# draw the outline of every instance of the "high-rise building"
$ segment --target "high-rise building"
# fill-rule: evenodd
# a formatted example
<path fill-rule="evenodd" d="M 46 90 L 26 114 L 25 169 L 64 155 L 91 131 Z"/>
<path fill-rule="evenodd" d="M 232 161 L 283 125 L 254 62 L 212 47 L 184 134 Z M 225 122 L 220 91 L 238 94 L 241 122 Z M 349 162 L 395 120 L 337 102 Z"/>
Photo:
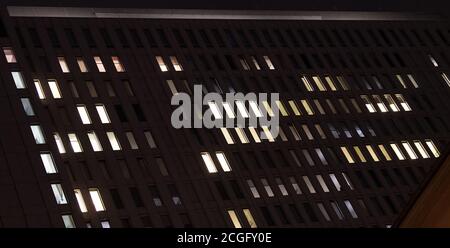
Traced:
<path fill-rule="evenodd" d="M 450 22 L 438 16 L 400 13 L 370 12 L 248 11 L 79 8 L 60 7 L 4 6 L 1 10 L 0 39 L 1 52 L 0 63 L 0 227 L 384 227 L 390 227 L 450 142 Z M 194 95 L 194 85 L 201 85 L 202 93 L 280 93 L 275 107 L 266 102 L 235 102 L 208 102 L 215 119 L 270 115 L 273 107 L 280 109 L 278 136 L 272 136 L 266 126 L 239 126 L 216 128 L 174 128 L 170 117 L 177 106 L 171 105 L 172 97 L 183 93 Z M 225 112 L 215 111 L 224 107 Z"/>

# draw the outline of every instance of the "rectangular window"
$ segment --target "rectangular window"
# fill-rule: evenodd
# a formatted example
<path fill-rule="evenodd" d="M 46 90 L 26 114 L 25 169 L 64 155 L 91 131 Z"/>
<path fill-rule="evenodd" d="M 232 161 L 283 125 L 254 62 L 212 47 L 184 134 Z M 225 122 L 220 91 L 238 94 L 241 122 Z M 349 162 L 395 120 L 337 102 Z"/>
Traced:
<path fill-rule="evenodd" d="M 88 89 L 90 96 L 94 98 L 98 97 L 97 91 L 95 87 L 95 86 L 92 81 L 86 81 L 86 85 Z"/>
<path fill-rule="evenodd" d="M 209 153 L 205 152 L 203 152 L 202 151 L 201 156 L 206 167 L 209 173 L 216 173 L 218 172 L 216 167 Z"/>
<path fill-rule="evenodd" d="M 173 95 L 179 94 L 178 93 L 178 92 L 174 83 L 173 80 L 166 80 L 166 82 L 172 94 Z"/>
<path fill-rule="evenodd" d="M 252 62 L 257 70 L 261 70 L 261 69 L 258 62 L 254 56 L 252 56 L 250 57 Z"/>
<path fill-rule="evenodd" d="M 48 80 L 48 82 L 53 98 L 57 99 L 62 98 L 62 97 L 58 84 L 56 80 Z"/>
<path fill-rule="evenodd" d="M 246 180 L 252 194 L 254 198 L 260 198 L 260 195 L 257 189 L 252 180 L 248 179 L 250 180 Z"/>
<path fill-rule="evenodd" d="M 288 194 L 288 192 L 281 179 L 282 178 L 275 178 L 275 182 L 276 182 L 279 189 L 283 196 L 287 196 Z"/>
<path fill-rule="evenodd" d="M 57 58 L 61 69 L 63 73 L 69 73 L 70 71 L 68 66 L 64 57 L 59 57 Z"/>
<path fill-rule="evenodd" d="M 441 76 L 447 84 L 450 88 L 450 80 L 446 73 L 442 73 Z"/>
<path fill-rule="evenodd" d="M 301 100 L 301 102 L 308 115 L 314 115 L 314 112 L 307 100 Z"/>
<path fill-rule="evenodd" d="M 265 190 L 268 197 L 274 197 L 274 194 L 267 180 L 268 179 L 263 178 L 262 177 L 261 182 Z"/>
<path fill-rule="evenodd" d="M 220 128 L 221 131 L 228 145 L 229 144 L 234 144 L 234 141 L 232 137 L 227 128 Z"/>
<path fill-rule="evenodd" d="M 22 89 L 26 88 L 26 85 L 21 72 L 13 71 L 11 74 L 17 89 Z"/>
<path fill-rule="evenodd" d="M 164 72 L 168 71 L 168 68 L 163 59 L 161 56 L 157 56 L 155 57 L 157 62 L 159 66 L 161 71 Z"/>
<path fill-rule="evenodd" d="M 407 153 L 411 160 L 412 159 L 417 159 L 418 157 L 411 146 L 408 142 L 404 141 L 403 143 L 402 141 L 402 145 L 407 152 Z"/>
<path fill-rule="evenodd" d="M 106 124 L 111 122 L 110 121 L 108 114 L 104 105 L 102 104 L 97 104 L 96 107 L 96 109 L 102 124 Z"/>
<path fill-rule="evenodd" d="M 302 176 L 303 180 L 305 183 L 310 193 L 316 193 L 316 191 L 311 182 L 307 176 L 303 176 L 303 178 Z"/>
<path fill-rule="evenodd" d="M 418 88 L 419 86 L 417 82 L 413 76 L 411 74 L 407 74 L 408 79 L 409 79 L 415 88 Z"/>
<path fill-rule="evenodd" d="M 350 163 L 355 163 L 355 162 L 352 157 L 350 153 L 346 147 L 341 147 L 341 149 L 349 164 Z"/>
<path fill-rule="evenodd" d="M 261 137 L 261 139 L 266 139 L 270 142 L 275 142 L 275 140 L 271 132 L 267 126 L 263 126 L 261 127 L 264 133 L 264 136 Z"/>
<path fill-rule="evenodd" d="M 387 94 L 384 95 L 384 96 L 387 101 L 389 106 L 393 112 L 396 112 L 400 111 L 400 110 L 394 100 L 391 95 Z"/>
<path fill-rule="evenodd" d="M 222 113 L 221 115 L 222 111 L 219 108 L 217 104 L 218 103 L 213 102 L 209 102 L 208 104 L 212 113 L 213 113 L 215 119 L 222 119 Z"/>
<path fill-rule="evenodd" d="M 235 118 L 235 115 L 232 107 L 231 107 L 229 103 L 225 102 L 222 103 L 223 107 L 224 108 L 228 118 L 232 119 Z"/>
<path fill-rule="evenodd" d="M 350 201 L 348 200 L 344 200 L 344 204 L 345 204 L 353 219 L 354 217 L 354 219 L 358 218 L 358 217 L 355 210 L 354 209 Z"/>
<path fill-rule="evenodd" d="M 288 116 L 288 112 L 286 110 L 282 102 L 278 100 L 275 101 L 276 105 L 280 111 L 283 117 L 284 116 Z"/>
<path fill-rule="evenodd" d="M 53 158 L 50 152 L 41 152 L 40 156 L 46 172 L 48 174 L 53 174 L 58 172 Z"/>
<path fill-rule="evenodd" d="M 289 100 L 288 102 L 291 108 L 296 116 L 300 116 L 301 114 L 296 104 L 293 100 Z"/>
<path fill-rule="evenodd" d="M 369 153 L 374 161 L 377 162 L 379 162 L 380 161 L 377 155 L 371 145 L 366 145 L 366 148 Z"/>
<path fill-rule="evenodd" d="M 237 215 L 234 210 L 228 210 L 227 212 L 235 228 L 242 228 L 242 226 L 239 220 Z"/>
<path fill-rule="evenodd" d="M 430 60 L 434 67 L 438 67 L 439 66 L 437 62 L 434 57 L 430 54 L 428 54 L 428 56 Z"/>
<path fill-rule="evenodd" d="M 106 70 L 100 57 L 98 56 L 94 56 L 94 60 L 96 65 L 99 72 L 106 72 Z"/>
<path fill-rule="evenodd" d="M 247 62 L 243 56 L 240 56 L 239 60 L 241 64 L 241 66 L 242 66 L 244 70 L 250 70 L 250 68 Z"/>
<path fill-rule="evenodd" d="M 3 50 L 7 63 L 17 63 L 17 62 L 14 51 L 13 50 L 11 47 L 3 47 Z"/>
<path fill-rule="evenodd" d="M 103 151 L 103 150 L 102 146 L 95 132 L 93 131 L 89 132 L 87 134 L 93 150 L 94 152 Z"/>
<path fill-rule="evenodd" d="M 144 134 L 150 147 L 151 148 L 155 148 L 157 147 L 154 139 L 150 131 L 145 131 Z"/>
<path fill-rule="evenodd" d="M 325 76 L 325 80 L 328 84 L 332 91 L 337 91 L 337 89 L 331 77 L 329 76 Z"/>
<path fill-rule="evenodd" d="M 325 193 L 329 192 L 329 189 L 324 180 L 322 176 L 323 175 L 316 175 L 316 179 L 317 179 L 319 183 L 322 188 L 322 189 Z"/>
<path fill-rule="evenodd" d="M 428 147 L 431 151 L 434 157 L 436 157 L 436 158 L 440 156 L 440 153 L 436 146 L 434 145 L 433 141 L 429 140 L 426 140 L 425 142 Z"/>
<path fill-rule="evenodd" d="M 179 62 L 177 58 L 178 57 L 172 56 L 169 57 L 172 64 L 176 72 L 177 71 L 183 71 L 183 68 Z"/>
<path fill-rule="evenodd" d="M 112 149 L 114 151 L 121 150 L 121 147 L 119 142 L 114 132 L 106 132 L 108 138 Z"/>
<path fill-rule="evenodd" d="M 369 112 L 372 113 L 376 112 L 376 110 L 374 106 L 372 104 L 368 96 L 364 95 L 361 96 L 361 97 L 364 102 L 365 105 Z"/>
<path fill-rule="evenodd" d="M 73 152 L 76 153 L 82 152 L 82 148 L 77 137 L 75 133 L 69 133 L 68 136 Z"/>
<path fill-rule="evenodd" d="M 88 212 L 85 202 L 80 189 L 74 189 L 74 193 L 79 207 L 81 212 L 84 213 Z"/>
<path fill-rule="evenodd" d="M 244 216 L 246 217 L 247 221 L 249 224 L 251 228 L 257 228 L 257 225 L 249 209 L 243 209 Z"/>
<path fill-rule="evenodd" d="M 289 180 L 293 188 L 297 195 L 298 193 L 298 195 L 302 194 L 302 192 L 295 178 L 293 177 L 289 177 Z"/>
<path fill-rule="evenodd" d="M 83 124 L 90 124 L 92 123 L 87 110 L 86 106 L 82 105 L 78 105 L 77 108 L 77 110 L 79 114 L 81 120 Z"/>
<path fill-rule="evenodd" d="M 26 113 L 27 116 L 34 116 L 35 114 L 33 109 L 29 98 L 21 98 L 21 102 L 25 113 Z"/>
<path fill-rule="evenodd" d="M 130 145 L 130 148 L 133 150 L 139 149 L 138 145 L 137 144 L 134 136 L 132 132 L 127 132 L 125 133 Z"/>
<path fill-rule="evenodd" d="M 254 139 L 255 143 L 261 143 L 261 140 L 259 136 L 258 135 L 258 130 L 257 132 L 256 128 L 252 127 L 250 127 L 248 128 L 250 132 L 253 139 Z"/>
<path fill-rule="evenodd" d="M 354 149 L 357 155 L 361 162 L 367 162 L 362 152 L 358 146 L 353 146 Z"/>
<path fill-rule="evenodd" d="M 117 72 L 125 72 L 125 69 L 118 56 L 111 56 L 111 59 L 115 68 Z"/>
<path fill-rule="evenodd" d="M 56 200 L 56 203 L 60 205 L 63 204 L 67 204 L 67 200 L 66 198 L 63 190 L 61 184 L 51 184 L 51 186 L 54 196 Z"/>
<path fill-rule="evenodd" d="M 405 160 L 405 158 L 402 152 L 398 146 L 397 144 L 392 143 L 390 144 L 391 148 L 395 151 L 394 152 L 400 161 L 401 160 Z"/>
<path fill-rule="evenodd" d="M 104 228 L 110 228 L 110 222 L 105 220 L 103 221 L 101 221 L 101 227 Z"/>
<path fill-rule="evenodd" d="M 222 168 L 224 172 L 228 172 L 231 171 L 231 168 L 227 159 L 224 153 L 222 152 L 216 152 L 216 156 L 218 161 Z"/>
<path fill-rule="evenodd" d="M 77 62 L 79 68 L 82 73 L 85 73 L 89 71 L 85 63 L 83 58 L 79 57 L 76 58 Z"/>
<path fill-rule="evenodd" d="M 241 101 L 236 101 L 237 109 L 238 107 L 239 112 L 243 118 L 248 118 L 249 116 L 246 108 L 244 103 Z"/>
<path fill-rule="evenodd" d="M 416 148 L 419 152 L 423 159 L 424 158 L 428 158 L 430 157 L 428 153 L 420 141 L 414 141 L 414 144 Z"/>
<path fill-rule="evenodd" d="M 333 173 L 329 174 L 329 176 L 335 187 L 337 191 L 341 191 L 341 186 L 335 175 L 336 174 L 331 174 Z"/>
<path fill-rule="evenodd" d="M 249 101 L 249 105 L 252 110 L 257 118 L 263 117 L 263 115 L 258 105 L 255 101 Z"/>
<path fill-rule="evenodd" d="M 378 145 L 378 146 L 386 160 L 389 161 L 391 161 L 392 160 L 389 154 L 385 148 L 384 145 Z"/>
<path fill-rule="evenodd" d="M 65 228 L 75 228 L 75 224 L 73 220 L 72 215 L 63 215 L 61 216 L 64 224 Z"/>
<path fill-rule="evenodd" d="M 45 144 L 45 139 L 40 125 L 31 125 L 31 130 L 36 143 L 37 144 Z"/>
<path fill-rule="evenodd" d="M 311 77 L 313 78 L 313 80 L 316 84 L 320 92 L 321 91 L 326 91 L 326 89 L 323 83 L 320 78 L 321 77 L 315 76 Z"/>
<path fill-rule="evenodd" d="M 92 202 L 96 211 L 98 212 L 103 211 L 105 211 L 105 207 L 103 202 L 102 199 L 101 195 L 98 189 L 94 188 L 90 188 L 89 191 L 89 193 L 91 197 Z"/>
<path fill-rule="evenodd" d="M 407 102 L 404 98 L 403 95 L 399 94 L 395 94 L 395 95 L 397 99 L 400 103 L 401 107 L 406 111 L 410 111 L 412 110 Z"/>
<path fill-rule="evenodd" d="M 61 138 L 59 134 L 57 133 L 55 133 L 53 134 L 55 142 L 57 146 L 59 153 L 62 154 L 66 153 L 66 151 Z"/>
<path fill-rule="evenodd" d="M 244 144 L 249 143 L 249 141 L 246 135 L 244 130 L 242 128 L 236 127 L 235 130 L 240 140 L 240 142 Z"/>
<path fill-rule="evenodd" d="M 272 62 L 268 56 L 263 56 L 264 59 L 266 63 L 268 68 L 271 70 L 275 70 L 275 68 Z"/>
<path fill-rule="evenodd" d="M 380 97 L 381 96 L 375 95 L 373 97 L 375 101 L 376 105 L 377 105 L 381 112 L 388 112 L 388 110 L 384 103 Z"/>
<path fill-rule="evenodd" d="M 312 85 L 309 81 L 307 77 L 306 76 L 302 76 L 302 78 L 301 79 L 304 84 L 304 85 L 308 92 L 309 91 L 314 91 L 314 89 Z"/>

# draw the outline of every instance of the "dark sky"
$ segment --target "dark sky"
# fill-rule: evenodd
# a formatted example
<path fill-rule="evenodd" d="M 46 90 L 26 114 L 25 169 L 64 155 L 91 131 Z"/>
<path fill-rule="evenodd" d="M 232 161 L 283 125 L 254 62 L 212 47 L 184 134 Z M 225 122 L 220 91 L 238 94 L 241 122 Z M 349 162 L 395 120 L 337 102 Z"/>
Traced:
<path fill-rule="evenodd" d="M 167 8 L 190 9 L 267 9 L 288 10 L 350 10 L 383 11 L 404 11 L 427 12 L 433 12 L 442 13 L 450 16 L 450 0 L 354 0 L 31 0 L 0 0 L 0 2 L 12 5 L 28 5 L 59 6 L 75 6 L 98 7 L 118 7 L 141 8 Z"/>

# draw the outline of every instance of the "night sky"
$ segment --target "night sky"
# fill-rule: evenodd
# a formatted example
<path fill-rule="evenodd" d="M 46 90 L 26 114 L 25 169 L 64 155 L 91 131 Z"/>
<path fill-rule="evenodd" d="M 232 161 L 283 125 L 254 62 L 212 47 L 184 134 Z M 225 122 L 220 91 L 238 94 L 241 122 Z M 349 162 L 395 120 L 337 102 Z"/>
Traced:
<path fill-rule="evenodd" d="M 450 17 L 450 0 L 375 0 L 371 1 L 365 0 L 32 0 L 0 0 L 0 2 L 12 5 L 72 6 L 81 7 L 79 6 L 94 7 L 117 7 L 140 8 L 159 8 L 192 9 L 256 9 L 267 10 L 271 9 L 282 10 L 351 10 L 374 11 L 402 11 L 425 12 L 434 12 L 444 14 Z"/>

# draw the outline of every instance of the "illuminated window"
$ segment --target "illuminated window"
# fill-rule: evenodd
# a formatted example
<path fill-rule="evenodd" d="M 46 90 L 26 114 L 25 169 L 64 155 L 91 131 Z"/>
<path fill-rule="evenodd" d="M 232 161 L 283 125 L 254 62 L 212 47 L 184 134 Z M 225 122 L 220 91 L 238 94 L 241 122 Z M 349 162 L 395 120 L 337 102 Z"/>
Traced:
<path fill-rule="evenodd" d="M 151 148 L 155 148 L 157 147 L 154 139 L 153 136 L 150 131 L 145 131 L 144 134 L 150 147 Z"/>
<path fill-rule="evenodd" d="M 55 133 L 53 134 L 55 142 L 57 146 L 59 153 L 62 154 L 66 153 L 66 151 L 61 138 L 59 134 L 57 133 Z"/>
<path fill-rule="evenodd" d="M 436 146 L 434 145 L 433 141 L 429 140 L 426 140 L 425 142 L 428 147 L 431 151 L 434 157 L 436 157 L 436 158 L 440 156 L 440 153 Z"/>
<path fill-rule="evenodd" d="M 90 188 L 89 191 L 90 196 L 95 209 L 97 212 L 104 211 L 105 211 L 105 207 L 99 190 L 95 188 Z"/>
<path fill-rule="evenodd" d="M 118 56 L 111 56 L 111 59 L 115 68 L 117 72 L 125 72 L 125 69 Z"/>
<path fill-rule="evenodd" d="M 316 193 L 316 191 L 314 187 L 311 182 L 307 176 L 302 176 L 302 178 L 306 185 L 310 193 Z"/>
<path fill-rule="evenodd" d="M 242 226 L 234 210 L 228 210 L 227 212 L 235 228 L 242 228 Z"/>
<path fill-rule="evenodd" d="M 289 128 L 291 132 L 294 137 L 295 140 L 297 141 L 301 140 L 301 138 L 295 126 L 293 125 L 289 125 Z"/>
<path fill-rule="evenodd" d="M 272 62 L 268 56 L 263 56 L 264 59 L 267 65 L 270 70 L 275 70 L 275 68 Z"/>
<path fill-rule="evenodd" d="M 157 56 L 155 57 L 157 62 L 159 66 L 161 71 L 164 72 L 168 71 L 168 68 L 163 59 L 161 56 Z"/>
<path fill-rule="evenodd" d="M 93 131 L 89 132 L 87 134 L 93 150 L 94 152 L 103 151 L 103 150 L 102 146 L 95 132 Z"/>
<path fill-rule="evenodd" d="M 293 177 L 289 177 L 289 182 L 290 180 L 291 185 L 296 193 L 297 194 L 299 195 L 302 194 L 301 188 L 299 186 L 295 178 Z"/>
<path fill-rule="evenodd" d="M 374 161 L 377 162 L 379 161 L 379 159 L 377 155 L 371 145 L 366 145 L 366 148 Z"/>
<path fill-rule="evenodd" d="M 352 157 L 350 153 L 346 147 L 341 147 L 341 150 L 349 163 L 355 163 L 355 162 Z"/>
<path fill-rule="evenodd" d="M 67 204 L 67 200 L 66 198 L 63 190 L 61 184 L 51 184 L 51 186 L 54 196 L 56 200 L 56 203 L 60 205 L 63 204 Z"/>
<path fill-rule="evenodd" d="M 301 79 L 305 86 L 305 88 L 309 91 L 314 91 L 314 89 L 312 85 L 309 81 L 307 77 L 306 76 L 302 76 L 302 78 Z"/>
<path fill-rule="evenodd" d="M 228 172 L 231 171 L 231 168 L 227 159 L 224 153 L 222 152 L 216 152 L 216 157 L 219 162 L 220 165 L 224 172 Z"/>
<path fill-rule="evenodd" d="M 94 60 L 96 65 L 99 72 L 106 72 L 106 70 L 100 57 L 98 56 L 94 56 Z"/>
<path fill-rule="evenodd" d="M 394 100 L 391 95 L 387 94 L 384 95 L 384 96 L 387 101 L 389 106 L 393 112 L 396 112 L 400 111 L 400 110 Z"/>
<path fill-rule="evenodd" d="M 378 146 L 386 160 L 389 161 L 391 161 L 392 160 L 389 154 L 385 148 L 384 145 L 378 145 Z"/>
<path fill-rule="evenodd" d="M 399 81 L 403 88 L 407 88 L 406 84 L 402 77 L 400 76 L 402 75 L 397 74 L 396 77 L 398 81 Z"/>
<path fill-rule="evenodd" d="M 417 82 L 413 76 L 411 74 L 407 74 L 408 79 L 409 79 L 415 88 L 418 88 L 419 86 Z"/>
<path fill-rule="evenodd" d="M 232 119 L 235 118 L 235 115 L 232 107 L 231 107 L 229 103 L 225 102 L 222 103 L 223 107 L 224 108 L 228 118 Z"/>
<path fill-rule="evenodd" d="M 347 184 L 351 190 L 354 190 L 353 184 L 351 182 L 348 176 L 343 172 L 342 171 L 342 175 Z"/>
<path fill-rule="evenodd" d="M 314 140 L 314 138 L 307 125 L 302 125 L 302 128 L 306 135 L 309 141 L 310 140 Z"/>
<path fill-rule="evenodd" d="M 172 64 L 176 72 L 177 71 L 183 71 L 183 69 L 177 58 L 175 56 L 171 56 L 169 57 Z"/>
<path fill-rule="evenodd" d="M 21 102 L 25 113 L 26 113 L 27 116 L 34 116 L 35 114 L 33 109 L 29 98 L 21 98 Z"/>
<path fill-rule="evenodd" d="M 87 110 L 86 106 L 82 105 L 78 105 L 77 108 L 77 110 L 79 114 L 81 120 L 83 124 L 90 124 L 92 123 Z"/>
<path fill-rule="evenodd" d="M 283 196 L 287 196 L 288 194 L 288 192 L 286 188 L 281 179 L 282 178 L 277 178 L 279 177 L 275 178 L 275 181 L 279 189 Z"/>
<path fill-rule="evenodd" d="M 261 182 L 265 190 L 268 197 L 273 197 L 274 195 L 274 194 L 267 180 L 268 179 L 263 178 L 262 177 Z"/>
<path fill-rule="evenodd" d="M 343 76 L 338 76 L 336 77 L 338 81 L 341 85 L 341 87 L 345 90 L 350 90 L 350 88 L 346 80 Z"/>
<path fill-rule="evenodd" d="M 57 99 L 62 98 L 62 97 L 58 84 L 56 80 L 48 80 L 48 82 L 53 98 Z"/>
<path fill-rule="evenodd" d="M 437 62 L 434 57 L 430 54 L 428 54 L 428 56 L 430 60 L 434 67 L 438 67 L 439 66 Z"/>
<path fill-rule="evenodd" d="M 397 144 L 393 143 L 390 144 L 391 148 L 395 151 L 394 152 L 400 161 L 401 160 L 405 160 L 405 158 L 402 152 L 398 146 Z"/>
<path fill-rule="evenodd" d="M 97 91 L 95 86 L 92 81 L 86 81 L 86 85 L 88 89 L 90 96 L 94 98 L 98 97 Z"/>
<path fill-rule="evenodd" d="M 264 133 L 264 136 L 260 138 L 264 139 L 268 139 L 269 142 L 274 142 L 275 140 L 271 132 L 268 128 L 267 126 L 263 126 L 261 127 Z"/>
<path fill-rule="evenodd" d="M 206 152 L 202 152 L 201 155 L 201 156 L 206 167 L 209 173 L 216 173 L 218 172 L 216 167 L 210 155 Z"/>
<path fill-rule="evenodd" d="M 320 78 L 321 77 L 315 76 L 312 77 L 312 78 L 315 83 L 317 86 L 320 92 L 321 91 L 326 91 L 326 89 L 323 83 Z"/>
<path fill-rule="evenodd" d="M 249 224 L 251 228 L 257 228 L 257 225 L 249 209 L 243 209 L 244 216 L 246 217 L 247 221 Z"/>
<path fill-rule="evenodd" d="M 178 92 L 174 83 L 173 80 L 166 80 L 166 82 L 172 94 L 173 95 L 179 94 L 178 93 Z"/>
<path fill-rule="evenodd" d="M 308 115 L 314 115 L 314 112 L 307 100 L 301 100 L 301 102 Z"/>
<path fill-rule="evenodd" d="M 414 141 L 414 144 L 416 148 L 419 152 L 423 159 L 424 158 L 428 158 L 430 157 L 428 153 L 425 148 L 420 141 Z"/>
<path fill-rule="evenodd" d="M 86 213 L 88 211 L 83 197 L 80 189 L 74 189 L 75 196 L 79 207 L 81 212 L 84 213 Z"/>
<path fill-rule="evenodd" d="M 258 62 L 254 56 L 252 56 L 250 57 L 252 62 L 257 70 L 261 70 L 260 66 Z"/>
<path fill-rule="evenodd" d="M 325 208 L 323 204 L 324 203 L 317 203 L 317 206 L 321 212 L 326 221 L 330 221 L 331 220 L 328 213 Z"/>
<path fill-rule="evenodd" d="M 247 180 L 247 183 L 254 198 L 260 198 L 260 195 L 257 189 L 252 180 L 248 179 L 250 180 Z"/>
<path fill-rule="evenodd" d="M 240 115 L 244 118 L 248 118 L 249 116 L 246 108 L 244 103 L 241 101 L 236 101 L 237 108 L 239 111 Z"/>
<path fill-rule="evenodd" d="M 227 128 L 220 128 L 221 131 L 228 145 L 229 144 L 234 144 L 234 141 L 232 137 Z"/>
<path fill-rule="evenodd" d="M 77 137 L 75 133 L 69 133 L 68 135 L 69 139 L 73 152 L 77 153 L 82 152 L 82 148 Z"/>
<path fill-rule="evenodd" d="M 314 102 L 316 106 L 319 111 L 320 114 L 325 115 L 325 112 L 322 106 L 319 101 L 320 100 L 314 99 L 313 102 Z"/>
<path fill-rule="evenodd" d="M 329 76 L 325 76 L 325 80 L 331 89 L 333 91 L 337 91 L 337 89 L 331 77 Z"/>
<path fill-rule="evenodd" d="M 334 176 L 336 175 L 332 173 L 330 174 L 329 175 L 329 176 L 337 191 L 341 191 L 341 186 L 336 176 Z"/>
<path fill-rule="evenodd" d="M 212 112 L 215 119 L 222 119 L 222 112 L 219 108 L 217 104 L 218 103 L 212 102 L 208 102 L 208 104 L 210 108 L 211 112 Z"/>
<path fill-rule="evenodd" d="M 76 58 L 77 62 L 79 68 L 82 73 L 85 73 L 89 71 L 85 63 L 83 58 L 79 57 Z"/>
<path fill-rule="evenodd" d="M 132 132 L 126 132 L 125 134 L 129 142 L 130 146 L 131 149 L 134 150 L 139 149 L 138 145 L 137 144 L 134 136 Z"/>
<path fill-rule="evenodd" d="M 109 221 L 105 220 L 103 221 L 101 221 L 101 227 L 104 228 L 110 228 L 110 224 Z"/>
<path fill-rule="evenodd" d="M 240 56 L 239 60 L 241 64 L 241 66 L 242 66 L 244 70 L 250 70 L 250 67 L 247 62 L 243 56 Z"/>
<path fill-rule="evenodd" d="M 246 144 L 244 143 L 249 143 L 249 141 L 246 135 L 244 130 L 241 128 L 237 127 L 236 129 L 235 127 L 235 130 L 239 138 L 241 143 Z"/>
<path fill-rule="evenodd" d="M 75 224 L 71 215 L 63 215 L 61 216 L 64 224 L 65 228 L 75 228 Z"/>
<path fill-rule="evenodd" d="M 262 117 L 263 117 L 263 115 L 258 105 L 255 101 L 249 101 L 249 106 L 252 110 L 254 112 L 255 116 L 259 118 Z"/>
<path fill-rule="evenodd" d="M 404 141 L 403 143 L 402 141 L 402 145 L 407 152 L 407 153 L 411 160 L 412 159 L 417 159 L 418 157 L 415 152 L 411 146 L 408 142 Z"/>
<path fill-rule="evenodd" d="M 323 130 L 319 124 L 315 124 L 314 126 L 319 134 L 319 135 L 322 139 L 326 139 L 326 136 Z"/>
<path fill-rule="evenodd" d="M 68 66 L 64 57 L 58 57 L 58 61 L 61 69 L 63 73 L 69 73 L 70 71 Z"/>
<path fill-rule="evenodd" d="M 114 132 L 106 132 L 108 139 L 110 143 L 111 147 L 113 151 L 121 150 L 121 147 L 119 142 Z"/>
<path fill-rule="evenodd" d="M 106 110 L 105 106 L 101 104 L 97 104 L 96 107 L 96 109 L 102 124 L 105 124 L 110 123 L 110 120 Z"/>
<path fill-rule="evenodd" d="M 41 160 L 44 166 L 45 170 L 47 174 L 53 174 L 58 172 L 53 158 L 50 152 L 41 152 L 40 154 Z"/>
<path fill-rule="evenodd" d="M 285 134 L 282 128 L 280 127 L 282 126 L 278 126 L 279 136 L 281 137 L 282 141 L 288 141 L 288 139 Z"/>
<path fill-rule="evenodd" d="M 442 77 L 449 87 L 450 87 L 450 80 L 446 73 L 441 73 L 441 75 Z"/>
<path fill-rule="evenodd" d="M 300 116 L 301 114 L 298 108 L 297 107 L 296 103 L 292 100 L 289 100 L 288 103 L 296 116 Z"/>
<path fill-rule="evenodd" d="M 258 134 L 258 130 L 257 132 L 256 128 L 252 127 L 249 127 L 249 130 L 252 136 L 252 137 L 256 143 L 261 143 L 261 140 Z"/>
<path fill-rule="evenodd" d="M 363 100 L 366 107 L 370 113 L 372 113 L 376 112 L 376 110 L 372 104 L 368 96 L 364 95 L 361 96 L 361 97 Z"/>
<path fill-rule="evenodd" d="M 275 102 L 283 117 L 284 116 L 288 116 L 288 113 L 285 108 L 282 102 L 278 100 L 275 101 Z"/>
<path fill-rule="evenodd" d="M 412 110 L 407 102 L 404 98 L 403 95 L 399 94 L 397 94 L 395 95 L 397 99 L 400 103 L 400 104 L 405 111 L 410 111 Z"/>
<path fill-rule="evenodd" d="M 26 85 L 21 72 L 13 71 L 11 74 L 17 89 L 22 89 L 26 88 Z"/>
<path fill-rule="evenodd" d="M 334 201 L 330 201 L 330 203 L 333 209 L 340 220 L 344 219 L 344 216 L 340 208 L 339 207 L 338 203 Z"/>
<path fill-rule="evenodd" d="M 358 218 L 358 216 L 351 203 L 349 200 L 344 200 L 344 204 L 345 204 L 353 219 L 354 217 L 354 219 Z"/>
<path fill-rule="evenodd" d="M 373 97 L 375 101 L 376 105 L 377 105 L 381 112 L 388 112 L 388 110 L 381 98 L 377 95 L 374 95 Z"/>
<path fill-rule="evenodd" d="M 322 189 L 325 193 L 329 192 L 329 189 L 324 180 L 322 176 L 323 175 L 316 175 L 316 179 L 317 179 Z"/>
<path fill-rule="evenodd" d="M 362 152 L 358 146 L 353 146 L 354 149 L 361 162 L 367 162 Z"/>
<path fill-rule="evenodd" d="M 17 63 L 17 62 L 13 49 L 10 47 L 3 47 L 3 50 L 7 63 Z"/>
<path fill-rule="evenodd" d="M 31 125 L 30 127 L 34 138 L 37 145 L 38 144 L 45 144 L 45 139 L 40 125 Z"/>

